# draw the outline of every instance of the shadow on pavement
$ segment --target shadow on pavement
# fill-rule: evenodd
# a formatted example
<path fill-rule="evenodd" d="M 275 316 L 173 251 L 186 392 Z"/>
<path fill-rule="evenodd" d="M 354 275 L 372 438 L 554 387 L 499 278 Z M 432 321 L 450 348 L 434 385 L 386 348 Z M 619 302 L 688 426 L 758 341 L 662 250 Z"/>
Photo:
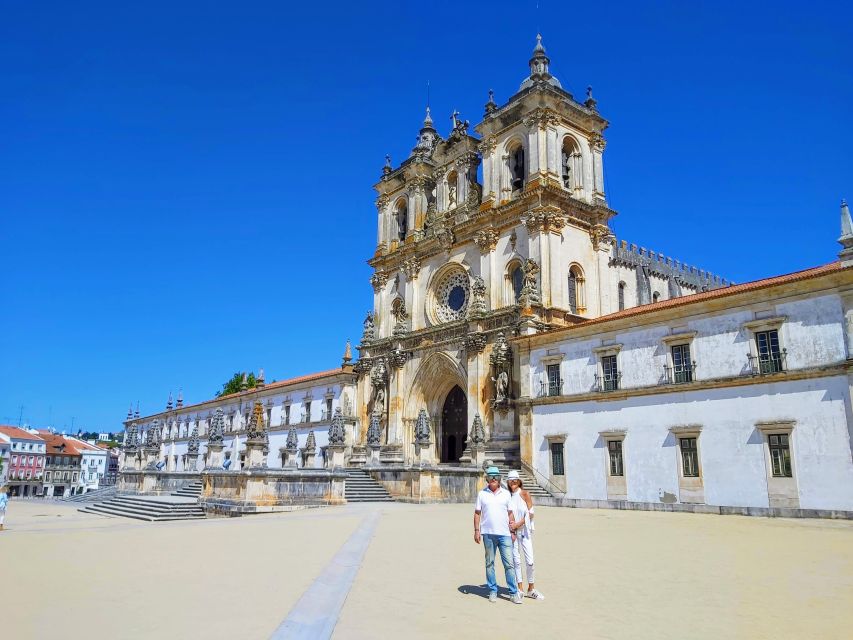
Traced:
<path fill-rule="evenodd" d="M 457 588 L 459 592 L 465 595 L 475 595 L 487 599 L 489 595 L 489 590 L 487 585 L 483 584 L 484 585 L 462 585 Z M 508 594 L 508 590 L 498 587 L 498 593 L 499 597 Z"/>

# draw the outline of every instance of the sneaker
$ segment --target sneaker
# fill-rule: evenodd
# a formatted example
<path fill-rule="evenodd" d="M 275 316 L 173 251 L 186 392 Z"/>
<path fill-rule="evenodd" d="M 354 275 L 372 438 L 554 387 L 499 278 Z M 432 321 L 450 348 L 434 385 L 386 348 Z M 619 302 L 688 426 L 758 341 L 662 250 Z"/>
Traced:
<path fill-rule="evenodd" d="M 490 603 L 495 603 L 497 600 L 497 592 L 490 592 L 488 598 Z"/>
<path fill-rule="evenodd" d="M 522 604 L 523 602 L 523 596 L 521 592 L 522 591 L 517 591 L 512 597 L 512 602 L 515 604 Z"/>
<path fill-rule="evenodd" d="M 542 594 L 538 590 L 534 589 L 529 591 L 526 594 L 527 597 L 534 599 L 544 600 L 545 598 L 543 594 Z"/>

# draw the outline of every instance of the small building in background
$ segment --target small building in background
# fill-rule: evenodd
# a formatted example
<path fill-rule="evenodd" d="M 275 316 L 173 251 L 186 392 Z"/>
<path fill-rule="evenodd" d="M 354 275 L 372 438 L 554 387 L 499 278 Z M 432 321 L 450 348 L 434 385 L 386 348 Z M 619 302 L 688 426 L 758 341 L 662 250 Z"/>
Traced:
<path fill-rule="evenodd" d="M 0 425 L 0 432 L 9 442 L 9 464 L 7 476 L 7 481 L 10 495 L 24 497 L 41 495 L 43 476 L 45 465 L 45 441 L 40 437 L 19 427 Z"/>

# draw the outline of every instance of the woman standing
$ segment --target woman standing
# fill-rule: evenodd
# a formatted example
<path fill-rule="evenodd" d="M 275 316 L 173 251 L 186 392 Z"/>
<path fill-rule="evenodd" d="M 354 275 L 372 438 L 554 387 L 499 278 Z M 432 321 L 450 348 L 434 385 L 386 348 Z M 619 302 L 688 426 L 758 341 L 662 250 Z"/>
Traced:
<path fill-rule="evenodd" d="M 0 488 L 0 531 L 2 531 L 4 527 L 4 523 L 7 505 L 8 503 L 8 489 L 5 485 Z"/>
<path fill-rule="evenodd" d="M 523 552 L 525 560 L 528 589 L 526 596 L 535 599 L 544 599 L 543 595 L 535 588 L 533 544 L 532 538 L 533 528 L 533 500 L 529 493 L 523 489 L 523 484 L 518 472 L 513 470 L 508 473 L 507 480 L 508 487 L 512 495 L 511 503 L 514 519 L 513 528 L 516 534 L 516 540 L 513 546 L 513 556 L 519 592 L 525 593 L 522 588 L 521 556 Z"/>

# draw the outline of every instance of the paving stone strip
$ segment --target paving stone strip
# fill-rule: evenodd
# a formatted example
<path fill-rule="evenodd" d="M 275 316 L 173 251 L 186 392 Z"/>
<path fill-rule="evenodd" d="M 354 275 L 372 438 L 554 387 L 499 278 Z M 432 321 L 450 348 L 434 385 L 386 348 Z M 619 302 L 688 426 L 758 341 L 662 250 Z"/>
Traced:
<path fill-rule="evenodd" d="M 320 640 L 330 638 L 334 629 L 347 596 L 360 567 L 365 553 L 373 537 L 381 513 L 377 510 L 369 513 L 329 563 L 296 603 L 288 615 L 271 636 L 271 640 L 312 639 Z"/>

